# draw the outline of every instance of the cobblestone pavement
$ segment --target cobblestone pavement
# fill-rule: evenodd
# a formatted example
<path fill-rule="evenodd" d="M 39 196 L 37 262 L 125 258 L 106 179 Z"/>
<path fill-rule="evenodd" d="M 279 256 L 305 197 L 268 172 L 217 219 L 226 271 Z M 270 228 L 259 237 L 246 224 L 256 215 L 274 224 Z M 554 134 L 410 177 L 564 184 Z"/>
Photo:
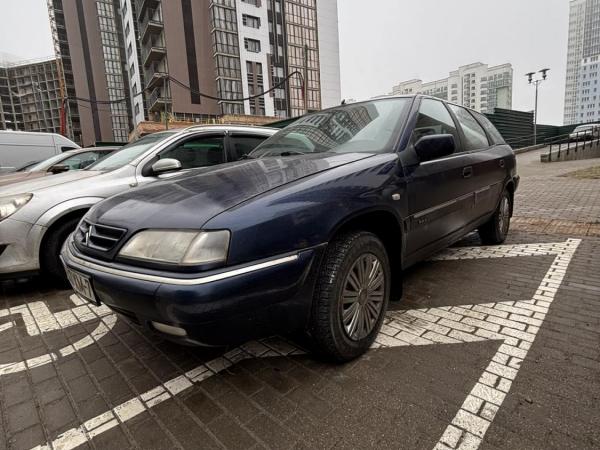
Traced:
<path fill-rule="evenodd" d="M 518 155 L 518 171 L 522 178 L 521 185 L 516 195 L 514 212 L 518 219 L 517 226 L 521 224 L 521 219 L 528 218 L 535 231 L 582 234 L 580 229 L 569 228 L 569 223 L 583 225 L 592 225 L 592 235 L 600 237 L 600 195 L 598 195 L 599 184 L 598 180 L 590 179 L 580 179 L 564 176 L 565 174 L 582 169 L 600 165 L 600 159 L 595 159 L 550 163 L 540 163 L 539 155 L 546 150 L 539 150 Z M 551 229 L 544 229 L 549 225 Z"/>
<path fill-rule="evenodd" d="M 475 234 L 405 273 L 405 299 L 392 305 L 373 350 L 355 362 L 338 367 L 319 362 L 285 338 L 269 338 L 222 351 L 180 347 L 131 326 L 107 310 L 83 303 L 69 291 L 57 291 L 34 280 L 0 283 L 0 449 L 70 448 L 196 448 L 386 448 L 577 449 L 600 448 L 600 240 L 572 227 L 555 233 L 540 232 L 532 219 L 591 224 L 599 195 L 599 181 L 589 190 L 577 187 L 593 200 L 576 210 L 568 206 L 578 202 L 565 195 L 553 203 L 558 212 L 545 213 L 543 196 L 533 188 L 545 184 L 531 154 L 520 155 L 522 182 L 515 212 L 517 225 L 504 246 L 481 247 Z M 561 174 L 592 162 L 554 163 L 545 177 L 548 184 L 563 183 Z"/>

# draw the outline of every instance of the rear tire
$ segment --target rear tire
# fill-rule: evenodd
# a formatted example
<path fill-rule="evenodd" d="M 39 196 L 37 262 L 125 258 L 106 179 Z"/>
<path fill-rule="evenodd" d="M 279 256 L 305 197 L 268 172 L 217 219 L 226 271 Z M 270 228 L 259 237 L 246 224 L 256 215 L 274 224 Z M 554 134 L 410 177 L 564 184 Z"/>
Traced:
<path fill-rule="evenodd" d="M 57 228 L 50 230 L 51 235 L 48 235 L 40 251 L 40 262 L 43 275 L 48 276 L 52 282 L 56 283 L 59 287 L 68 287 L 69 283 L 65 271 L 64 267 L 60 259 L 60 252 L 68 236 L 75 230 L 81 218 L 74 218 L 60 224 Z"/>
<path fill-rule="evenodd" d="M 492 217 L 484 224 L 478 230 L 482 243 L 486 245 L 497 245 L 503 243 L 506 239 L 510 226 L 510 222 L 512 207 L 512 200 L 508 191 L 504 190 L 498 206 Z"/>
<path fill-rule="evenodd" d="M 309 332 L 315 351 L 330 361 L 341 363 L 355 359 L 367 351 L 375 339 L 381 327 L 389 302 L 391 282 L 391 271 L 386 249 L 378 237 L 371 233 L 358 231 L 344 234 L 334 239 L 327 248 L 314 294 L 313 309 L 309 325 Z"/>

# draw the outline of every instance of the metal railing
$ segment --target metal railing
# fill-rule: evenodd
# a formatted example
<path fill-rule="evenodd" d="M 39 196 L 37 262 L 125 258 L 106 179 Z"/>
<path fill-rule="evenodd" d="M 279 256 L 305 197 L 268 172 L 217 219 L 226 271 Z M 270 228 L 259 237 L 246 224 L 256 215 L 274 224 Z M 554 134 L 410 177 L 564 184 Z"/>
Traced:
<path fill-rule="evenodd" d="M 533 134 L 525 136 L 521 136 L 517 138 L 509 139 L 505 140 L 505 142 L 509 145 L 514 148 L 521 148 L 533 145 L 534 138 L 534 134 Z M 526 143 L 523 147 L 519 147 L 517 146 L 524 142 Z"/>
<path fill-rule="evenodd" d="M 600 128 L 595 129 L 571 133 L 544 140 L 549 148 L 548 155 L 548 162 L 552 162 L 553 151 L 557 146 L 559 151 L 556 151 L 556 160 L 560 160 L 561 152 L 565 153 L 568 156 L 572 152 L 584 151 L 588 149 L 600 148 Z"/>

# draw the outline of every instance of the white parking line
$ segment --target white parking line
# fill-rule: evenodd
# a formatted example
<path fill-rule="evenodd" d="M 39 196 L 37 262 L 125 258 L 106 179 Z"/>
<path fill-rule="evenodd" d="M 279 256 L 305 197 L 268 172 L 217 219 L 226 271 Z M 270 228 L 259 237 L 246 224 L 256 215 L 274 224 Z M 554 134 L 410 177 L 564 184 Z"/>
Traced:
<path fill-rule="evenodd" d="M 51 363 L 61 357 L 65 357 L 93 344 L 95 340 L 100 339 L 108 333 L 114 326 L 117 320 L 116 316 L 107 307 L 93 307 L 75 295 L 71 295 L 70 300 L 75 304 L 74 308 L 56 313 L 51 313 L 47 306 L 42 301 L 7 309 L 0 310 L 0 318 L 20 315 L 25 325 L 27 333 L 31 336 L 36 336 L 40 334 L 59 330 L 94 320 L 99 319 L 99 324 L 91 333 L 72 344 L 52 352 L 48 353 L 22 361 L 0 364 L 0 376 L 11 374 L 38 367 Z M 14 320 L 1 326 L 0 332 L 8 330 L 14 326 Z"/>
<path fill-rule="evenodd" d="M 570 239 L 565 242 L 544 244 L 508 245 L 489 247 L 453 248 L 434 256 L 434 261 L 551 255 L 555 258 L 531 300 L 442 307 L 390 312 L 373 347 L 384 348 L 417 345 L 455 344 L 491 340 L 503 342 L 435 446 L 435 450 L 462 449 L 477 449 L 507 395 L 563 280 L 568 266 L 581 240 Z M 76 447 L 144 412 L 244 359 L 302 354 L 300 350 L 283 341 L 252 341 L 224 355 L 166 382 L 161 385 L 61 434 L 51 442 L 34 448 L 68 450 Z"/>

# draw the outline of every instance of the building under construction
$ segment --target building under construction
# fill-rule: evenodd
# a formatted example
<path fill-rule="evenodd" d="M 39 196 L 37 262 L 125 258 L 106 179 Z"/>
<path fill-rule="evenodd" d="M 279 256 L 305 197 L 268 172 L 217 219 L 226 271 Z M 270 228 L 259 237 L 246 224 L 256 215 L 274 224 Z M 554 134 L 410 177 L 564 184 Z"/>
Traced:
<path fill-rule="evenodd" d="M 0 62 L 0 129 L 48 132 L 60 133 L 60 108 L 61 100 L 57 61 L 54 57 L 41 59 L 17 62 Z"/>

